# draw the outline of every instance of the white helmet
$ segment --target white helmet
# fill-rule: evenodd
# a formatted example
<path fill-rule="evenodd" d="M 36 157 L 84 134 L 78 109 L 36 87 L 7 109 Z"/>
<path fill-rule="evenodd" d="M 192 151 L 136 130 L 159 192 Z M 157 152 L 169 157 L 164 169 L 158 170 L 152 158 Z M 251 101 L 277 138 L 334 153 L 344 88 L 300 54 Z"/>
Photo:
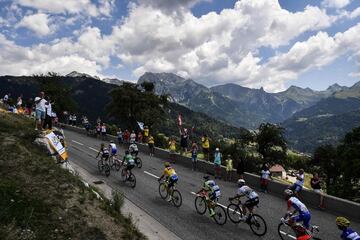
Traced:
<path fill-rule="evenodd" d="M 246 183 L 244 179 L 239 179 L 237 182 L 239 186 L 242 186 L 246 184 L 244 183 Z"/>

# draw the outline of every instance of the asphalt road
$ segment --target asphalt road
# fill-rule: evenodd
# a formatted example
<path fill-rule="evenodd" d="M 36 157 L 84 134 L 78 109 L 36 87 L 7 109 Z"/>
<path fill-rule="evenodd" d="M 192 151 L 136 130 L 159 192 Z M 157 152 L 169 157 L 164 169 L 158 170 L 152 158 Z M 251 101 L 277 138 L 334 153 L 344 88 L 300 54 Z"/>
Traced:
<path fill-rule="evenodd" d="M 267 223 L 268 230 L 266 235 L 262 237 L 255 236 L 246 223 L 234 224 L 228 219 L 227 223 L 223 226 L 217 225 L 207 214 L 203 215 L 197 214 L 194 204 L 195 197 L 191 192 L 196 192 L 201 188 L 203 173 L 194 172 L 189 169 L 179 165 L 174 165 L 175 169 L 179 176 L 179 182 L 177 188 L 181 193 L 183 198 L 183 205 L 178 209 L 171 204 L 161 199 L 158 192 L 158 183 L 156 177 L 162 175 L 163 165 L 163 160 L 140 153 L 139 155 L 143 161 L 143 168 L 133 170 L 137 180 L 136 188 L 132 189 L 121 181 L 120 172 L 112 171 L 110 177 L 101 176 L 97 168 L 96 152 L 99 148 L 102 141 L 77 133 L 71 131 L 65 130 L 65 134 L 69 149 L 69 159 L 92 174 L 97 176 L 115 189 L 124 193 L 127 198 L 154 218 L 182 239 L 196 239 L 200 240 L 219 239 L 263 239 L 270 240 L 279 239 L 277 232 L 277 228 L 279 221 L 286 211 L 286 202 L 281 198 L 267 194 L 259 193 L 260 197 L 260 208 L 256 209 L 256 212 L 263 216 Z M 310 208 L 312 216 L 312 224 L 320 226 L 320 235 L 321 239 L 332 240 L 340 239 L 340 234 L 334 223 L 336 216 L 326 212 Z M 227 207 L 228 204 L 228 197 L 232 197 L 236 192 L 236 184 L 218 180 L 217 182 L 221 189 L 222 196 L 219 202 Z M 352 227 L 357 230 L 360 230 L 360 223 L 352 223 Z M 125 149 L 120 146 L 120 154 L 123 155 Z"/>

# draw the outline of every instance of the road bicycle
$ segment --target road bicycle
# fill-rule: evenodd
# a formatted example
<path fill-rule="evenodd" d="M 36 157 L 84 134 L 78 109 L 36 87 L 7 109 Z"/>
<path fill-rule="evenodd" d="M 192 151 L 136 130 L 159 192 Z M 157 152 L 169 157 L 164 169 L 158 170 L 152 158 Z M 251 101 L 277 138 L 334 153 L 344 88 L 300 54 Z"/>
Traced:
<path fill-rule="evenodd" d="M 289 214 L 286 218 L 282 218 L 281 221 L 278 226 L 278 233 L 280 237 L 280 239 L 285 240 L 293 240 L 298 238 L 299 237 L 303 237 L 303 239 L 312 240 L 322 240 L 317 236 L 319 233 L 319 227 L 317 226 L 311 226 L 309 230 L 308 230 L 300 223 L 294 223 L 290 226 L 289 221 L 290 217 L 294 214 Z"/>
<path fill-rule="evenodd" d="M 180 192 L 176 188 L 176 183 L 174 183 L 170 190 L 171 194 L 171 201 L 175 207 L 179 208 L 182 204 L 182 196 Z M 159 193 L 161 198 L 165 200 L 166 199 L 168 198 L 168 181 L 164 180 L 160 180 L 159 183 Z"/>
<path fill-rule="evenodd" d="M 121 176 L 124 183 L 128 182 L 131 188 L 135 188 L 136 184 L 136 178 L 134 174 L 133 174 L 131 170 L 127 170 L 127 165 L 125 164 L 123 164 L 123 169 L 122 167 Z"/>
<path fill-rule="evenodd" d="M 263 217 L 258 214 L 254 213 L 250 214 L 249 212 L 249 217 L 246 222 L 249 226 L 253 233 L 258 236 L 262 236 L 266 234 L 267 230 L 267 225 Z M 236 198 L 238 202 L 235 202 L 235 199 L 229 199 L 230 203 L 227 207 L 227 213 L 229 218 L 232 222 L 236 224 L 241 222 L 244 216 L 242 209 L 243 204 L 239 198 Z M 258 207 L 258 205 L 255 206 Z"/>
<path fill-rule="evenodd" d="M 111 168 L 112 169 L 116 169 L 114 170 L 119 171 L 122 165 L 120 161 L 115 157 L 118 155 L 113 155 L 109 157 L 109 164 Z"/>
<path fill-rule="evenodd" d="M 204 190 L 203 190 L 196 194 L 195 203 L 195 207 L 197 212 L 201 215 L 205 214 L 208 209 L 210 213 L 210 209 L 208 205 L 208 200 L 207 192 Z M 215 203 L 213 210 L 215 211 L 215 215 L 213 216 L 212 217 L 217 224 L 219 225 L 223 225 L 226 223 L 227 219 L 227 215 L 225 210 L 222 206 L 215 202 L 214 205 Z"/>
<path fill-rule="evenodd" d="M 110 166 L 107 159 L 103 159 L 103 158 L 102 156 L 100 160 L 98 160 L 98 169 L 100 173 L 104 172 L 106 177 L 108 177 L 110 174 Z"/>
<path fill-rule="evenodd" d="M 135 161 L 136 166 L 139 168 L 143 167 L 142 166 L 142 162 L 141 158 L 136 155 L 138 154 L 132 154 L 133 157 Z"/>

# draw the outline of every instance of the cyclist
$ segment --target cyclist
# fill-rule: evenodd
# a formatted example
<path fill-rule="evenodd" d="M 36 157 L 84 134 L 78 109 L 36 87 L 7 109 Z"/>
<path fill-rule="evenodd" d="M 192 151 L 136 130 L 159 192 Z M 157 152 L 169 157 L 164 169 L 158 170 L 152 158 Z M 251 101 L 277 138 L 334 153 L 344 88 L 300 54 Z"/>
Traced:
<path fill-rule="evenodd" d="M 139 151 L 138 148 L 137 143 L 136 145 L 135 141 L 132 141 L 129 147 L 129 150 L 130 154 L 134 156 L 135 157 L 137 157 Z"/>
<path fill-rule="evenodd" d="M 244 214 L 244 216 L 240 219 L 243 221 L 249 222 L 251 218 L 251 214 L 253 213 L 253 208 L 257 205 L 259 204 L 259 199 L 258 195 L 253 189 L 246 185 L 246 183 L 244 179 L 239 179 L 238 182 L 238 186 L 239 188 L 237 194 L 233 198 L 229 198 L 230 202 L 231 201 L 234 199 L 239 199 L 244 196 L 248 197 L 247 198 L 247 200 L 242 206 L 242 211 Z M 247 209 L 248 209 L 250 214 L 246 218 Z"/>
<path fill-rule="evenodd" d="M 129 177 L 131 172 L 131 169 L 133 169 L 135 165 L 135 159 L 134 161 L 133 157 L 127 149 L 125 152 L 125 156 L 123 158 L 123 163 L 126 168 L 126 179 L 127 181 Z"/>
<path fill-rule="evenodd" d="M 101 160 L 106 161 L 109 159 L 109 149 L 105 147 L 105 144 L 103 143 L 101 143 L 101 147 L 96 157 L 97 159 L 100 155 L 101 153 Z"/>
<path fill-rule="evenodd" d="M 115 143 L 113 143 L 115 142 L 111 140 L 109 146 L 109 151 L 111 155 L 111 157 L 115 156 L 117 152 L 117 147 Z"/>
<path fill-rule="evenodd" d="M 360 240 L 360 235 L 356 232 L 354 231 L 350 228 L 349 227 L 351 223 L 349 220 L 344 217 L 337 217 L 336 220 L 336 224 L 338 228 L 342 231 L 341 238 L 341 239 L 346 240 Z"/>
<path fill-rule="evenodd" d="M 287 201 L 287 213 L 282 220 L 286 219 L 289 215 L 290 217 L 288 223 L 291 227 L 295 222 L 300 222 L 302 221 L 305 228 L 309 230 L 310 226 L 311 215 L 309 211 L 305 205 L 296 197 L 295 198 L 294 193 L 291 189 L 287 189 L 283 192 L 285 193 L 285 198 Z M 298 212 L 298 215 L 290 216 L 297 212 Z M 296 210 L 292 213 L 291 212 L 292 208 Z"/>
<path fill-rule="evenodd" d="M 173 187 L 178 180 L 178 177 L 176 173 L 174 168 L 172 167 L 171 166 L 169 162 L 165 162 L 164 164 L 165 168 L 163 173 L 161 177 L 159 177 L 158 181 L 161 181 L 164 177 L 166 178 L 167 186 L 167 191 L 169 198 L 166 200 L 170 202 L 172 199 L 172 192 L 171 192 Z"/>
<path fill-rule="evenodd" d="M 214 208 L 218 199 L 220 196 L 221 195 L 219 186 L 216 184 L 214 180 L 211 180 L 209 176 L 203 176 L 204 180 L 205 180 L 202 188 L 203 189 L 198 192 L 199 194 L 201 191 L 205 191 L 207 192 L 207 196 L 206 200 L 209 207 L 210 215 L 210 217 L 213 217 L 215 214 Z"/>

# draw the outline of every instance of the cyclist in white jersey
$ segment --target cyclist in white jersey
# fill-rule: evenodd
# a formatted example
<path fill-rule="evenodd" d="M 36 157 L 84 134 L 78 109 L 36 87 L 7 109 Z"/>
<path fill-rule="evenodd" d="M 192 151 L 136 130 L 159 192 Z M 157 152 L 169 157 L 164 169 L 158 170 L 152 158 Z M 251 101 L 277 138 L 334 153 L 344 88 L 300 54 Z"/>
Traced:
<path fill-rule="evenodd" d="M 115 143 L 111 140 L 109 146 L 109 151 L 111 155 L 111 157 L 115 156 L 117 152 L 117 147 Z"/>

